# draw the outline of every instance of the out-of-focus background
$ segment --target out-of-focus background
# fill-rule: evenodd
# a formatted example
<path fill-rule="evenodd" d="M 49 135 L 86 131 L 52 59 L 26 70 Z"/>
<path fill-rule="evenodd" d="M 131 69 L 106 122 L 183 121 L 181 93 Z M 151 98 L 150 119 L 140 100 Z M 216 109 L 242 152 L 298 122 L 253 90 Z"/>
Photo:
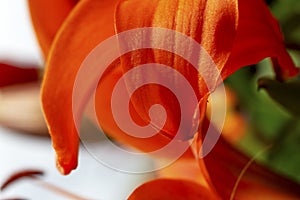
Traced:
<path fill-rule="evenodd" d="M 0 3 L 0 52 L 0 60 L 18 61 L 22 63 L 31 64 L 37 64 L 41 66 L 43 62 L 37 42 L 35 39 L 34 31 L 31 28 L 30 16 L 27 7 L 27 1 L 21 0 L 10 1 L 8 0 L 1 0 Z"/>
<path fill-rule="evenodd" d="M 0 126 L 0 185 L 14 173 L 25 170 L 42 170 L 45 174 L 41 180 L 59 187 L 71 193 L 90 199 L 116 200 L 125 199 L 132 191 L 137 186 L 153 177 L 153 174 L 142 174 L 138 175 L 122 173 L 109 168 L 99 163 L 82 147 L 80 151 L 80 163 L 78 169 L 69 176 L 63 176 L 58 173 L 55 164 L 55 155 L 51 145 L 50 137 L 25 133 Z M 27 7 L 27 1 L 23 0 L 0 0 L 0 61 L 20 66 L 31 66 L 43 67 L 43 59 L 32 28 Z M 27 177 L 8 186 L 4 191 L 0 191 L 0 199 L 8 199 L 17 198 L 35 200 L 45 199 L 46 200 L 62 200 L 69 199 L 68 197 L 51 191 L 43 186 L 45 184 Z M 100 143 L 99 147 L 101 151 L 109 152 L 111 159 L 115 159 L 126 165 L 136 165 L 142 168 L 146 165 L 152 165 L 150 160 L 143 163 L 128 162 L 127 157 L 121 157 L 114 153 L 110 146 L 105 143 Z M 22 110 L 15 109 L 11 115 L 25 115 L 31 113 L 26 113 Z M 0 108 L 1 106 L 1 89 L 0 91 Z M 0 112 L 0 115 L 4 114 Z"/>

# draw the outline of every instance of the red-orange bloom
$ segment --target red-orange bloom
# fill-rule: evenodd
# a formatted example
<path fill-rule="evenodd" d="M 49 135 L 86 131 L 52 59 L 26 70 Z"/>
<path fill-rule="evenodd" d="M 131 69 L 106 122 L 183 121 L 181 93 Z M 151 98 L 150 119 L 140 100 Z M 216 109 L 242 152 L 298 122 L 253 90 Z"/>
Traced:
<path fill-rule="evenodd" d="M 82 0 L 77 3 L 64 22 L 56 36 L 48 57 L 42 92 L 43 107 L 57 155 L 57 164 L 62 174 L 67 174 L 77 166 L 79 137 L 75 126 L 72 107 L 72 93 L 77 73 L 86 56 L 100 43 L 117 33 L 136 28 L 156 27 L 174 30 L 190 37 L 202 45 L 212 58 L 224 79 L 241 67 L 256 63 L 266 57 L 271 57 L 279 63 L 275 70 L 279 78 L 285 78 L 296 75 L 298 72 L 285 49 L 280 30 L 277 23 L 262 0 L 225 0 L 221 1 L 213 0 L 176 0 L 172 1 L 164 0 L 114 0 L 106 1 Z M 164 146 L 174 137 L 181 119 L 181 115 L 176 97 L 166 90 L 154 85 L 141 88 L 131 97 L 130 113 L 137 124 L 145 125 L 150 122 L 147 110 L 154 104 L 159 104 L 165 107 L 168 118 L 162 129 L 155 135 L 146 139 L 129 136 L 116 125 L 111 109 L 111 100 L 113 89 L 118 80 L 128 71 L 139 65 L 147 63 L 158 63 L 167 65 L 178 71 L 187 79 L 194 90 L 203 110 L 205 110 L 205 101 L 209 93 L 203 77 L 185 60 L 179 56 L 158 49 L 144 49 L 131 52 L 114 61 L 105 72 L 97 87 L 96 98 L 97 117 L 104 131 L 112 137 L 123 143 L 133 146 L 147 152 Z M 223 191 L 213 184 L 218 182 L 212 177 L 207 176 L 207 183 L 213 182 L 210 186 L 222 197 L 228 197 L 228 191 L 226 187 Z M 216 74 L 210 74 L 210 70 L 204 70 L 202 73 L 217 85 L 219 80 Z M 183 182 L 179 184 L 189 188 L 191 195 L 199 195 L 193 183 Z M 196 134 L 187 129 L 180 133 L 182 139 L 190 139 Z M 169 75 L 174 86 L 180 86 L 176 76 Z M 194 112 L 195 108 L 185 104 L 187 112 Z M 81 104 L 86 105 L 90 97 L 85 97 Z M 130 79 L 145 76 L 138 73 Z M 168 180 L 157 183 L 162 185 L 169 184 Z M 169 182 L 176 188 L 179 182 Z M 185 156 L 189 157 L 191 153 L 190 148 Z M 175 43 L 174 48 L 184 48 Z M 208 168 L 206 174 L 211 173 Z M 203 196 L 207 191 L 203 189 Z M 200 163 L 204 171 L 205 167 Z M 217 169 L 218 173 L 223 169 Z M 121 95 L 119 102 L 123 99 Z M 237 169 L 241 169 L 240 164 Z M 134 195 L 130 198 L 135 199 Z"/>
<path fill-rule="evenodd" d="M 77 71 L 84 59 L 96 45 L 116 33 L 133 28 L 154 26 L 172 29 L 185 34 L 193 38 L 201 44 L 211 56 L 219 69 L 224 79 L 240 67 L 257 62 L 267 56 L 273 56 L 283 64 L 281 70 L 284 76 L 295 75 L 298 71 L 286 53 L 278 25 L 262 1 L 258 0 L 249 3 L 245 0 L 236 1 L 232 0 L 219 2 L 212 1 L 165 1 L 161 0 L 140 2 L 135 0 L 115 2 L 85 0 L 79 2 L 64 23 L 55 41 L 47 63 L 47 70 L 45 76 L 43 88 L 43 101 L 44 109 L 58 158 L 58 164 L 66 174 L 77 165 L 78 136 L 74 127 L 72 112 L 72 91 Z M 104 78 L 100 81 L 97 94 L 103 94 L 97 102 L 98 110 L 105 110 L 105 117 L 98 115 L 101 124 L 106 132 L 124 142 L 138 146 L 151 146 L 156 144 L 152 141 L 147 142 L 133 139 L 123 134 L 115 124 L 108 108 L 110 92 L 108 88 L 112 88 L 118 79 L 127 70 L 139 64 L 152 61 L 169 65 L 181 72 L 190 82 L 192 86 L 197 92 L 199 100 L 205 95 L 206 86 L 203 80 L 198 78 L 198 73 L 190 69 L 190 65 L 177 56 L 169 55 L 165 52 L 154 51 L 137 51 L 121 58 L 121 63 L 117 61 L 111 65 Z M 142 121 L 148 121 L 147 109 L 155 102 L 165 106 L 168 114 L 168 120 L 161 134 L 172 136 L 178 124 L 179 114 L 172 111 L 177 108 L 176 100 L 155 87 L 143 89 L 131 100 Z M 155 142 L 164 144 L 167 139 L 156 136 Z M 248 30 L 255 33 L 249 35 Z M 59 110 L 65 111 L 58 115 Z M 140 55 L 138 61 L 136 55 Z M 153 98 L 143 98 L 149 96 Z M 114 28 L 115 22 L 116 32 Z"/>

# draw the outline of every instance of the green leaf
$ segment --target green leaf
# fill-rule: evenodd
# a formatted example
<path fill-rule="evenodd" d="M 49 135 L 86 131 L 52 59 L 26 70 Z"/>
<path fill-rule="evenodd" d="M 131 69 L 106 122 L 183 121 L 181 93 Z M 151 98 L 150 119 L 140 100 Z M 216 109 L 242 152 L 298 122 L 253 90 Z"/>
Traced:
<path fill-rule="evenodd" d="M 273 80 L 269 78 L 260 78 L 258 81 L 258 85 L 259 89 L 263 89 L 268 93 L 270 97 L 285 108 L 290 113 L 298 118 L 300 118 L 300 80 L 295 80 L 287 82 L 279 82 L 275 80 Z"/>

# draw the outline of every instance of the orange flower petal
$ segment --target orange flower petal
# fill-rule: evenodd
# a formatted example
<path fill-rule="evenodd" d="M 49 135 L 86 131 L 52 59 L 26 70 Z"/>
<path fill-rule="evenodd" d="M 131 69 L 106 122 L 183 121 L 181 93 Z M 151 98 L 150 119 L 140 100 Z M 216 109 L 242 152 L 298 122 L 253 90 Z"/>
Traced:
<path fill-rule="evenodd" d="M 245 0 L 239 0 L 239 22 L 235 44 L 232 50 L 232 53 L 226 65 L 223 69 L 222 74 L 225 79 L 227 77 L 242 66 L 245 66 L 258 63 L 258 62 L 267 57 L 273 57 L 277 60 L 280 67 L 275 66 L 275 70 L 280 80 L 297 74 L 299 70 L 295 66 L 292 61 L 285 48 L 281 31 L 278 23 L 271 14 L 266 4 L 261 0 L 255 0 L 251 1 Z"/>
<path fill-rule="evenodd" d="M 21 68 L 14 66 L 2 63 L 0 63 L 0 87 L 6 86 L 9 85 L 21 83 L 33 81 L 37 81 L 39 77 L 39 72 L 38 68 L 31 68 L 27 67 L 25 68 Z"/>
<path fill-rule="evenodd" d="M 253 195 L 255 195 L 256 199 L 298 199 L 300 195 L 300 186 L 284 178 L 277 175 L 260 165 L 254 162 L 249 158 L 230 145 L 224 140 L 221 138 L 212 150 L 203 160 L 199 160 L 199 163 L 206 177 L 206 179 L 211 188 L 215 188 L 218 194 L 224 199 L 230 199 L 232 194 L 235 199 L 253 199 Z M 198 142 L 201 143 L 201 138 Z M 247 170 L 243 172 L 244 168 Z"/>
<path fill-rule="evenodd" d="M 109 67 L 99 83 L 95 99 L 96 105 L 97 114 L 97 118 L 103 130 L 112 137 L 118 140 L 118 142 L 129 145 L 144 151 L 145 152 L 149 152 L 154 151 L 163 147 L 168 144 L 171 140 L 161 134 L 155 134 L 154 136 L 147 138 L 140 138 L 129 135 L 120 129 L 116 123 L 112 111 L 111 106 L 111 102 L 113 90 L 117 81 L 122 77 L 122 70 L 118 62 L 113 64 Z M 132 114 L 136 123 L 139 124 L 143 124 L 144 122 L 142 119 L 137 117 L 137 114 Z M 124 101 L 125 97 L 120 94 L 117 100 Z M 131 110 L 133 113 L 134 111 L 132 108 Z M 191 151 L 189 155 L 192 155 Z"/>
<path fill-rule="evenodd" d="M 111 109 L 111 102 L 113 90 L 117 81 L 119 81 L 123 74 L 120 65 L 119 61 L 117 61 L 110 66 L 103 75 L 98 85 L 96 94 L 95 99 L 96 105 L 97 118 L 104 132 L 122 144 L 129 145 L 138 149 L 144 152 L 156 152 L 154 156 L 164 157 L 165 159 L 172 158 L 175 156 L 180 156 L 178 163 L 179 162 L 186 159 L 190 161 L 194 161 L 194 156 L 190 148 L 186 146 L 187 150 L 183 149 L 185 146 L 182 147 L 180 142 L 164 151 L 158 152 L 155 150 L 159 150 L 163 148 L 171 142 L 170 138 L 166 137 L 158 131 L 158 133 L 151 137 L 145 138 L 141 138 L 132 136 L 126 133 L 117 125 Z M 134 112 L 137 112 L 133 109 L 130 109 L 131 115 L 137 124 L 142 124 L 145 122 Z M 121 102 L 127 98 L 120 95 L 119 93 L 117 100 Z"/>
<path fill-rule="evenodd" d="M 29 0 L 28 2 L 30 10 L 32 20 L 40 46 L 45 56 L 47 56 L 51 45 L 54 38 L 58 30 L 63 22 L 78 0 L 50 0 L 52 1 L 44 0 Z"/>
<path fill-rule="evenodd" d="M 177 179 L 193 181 L 193 182 L 198 183 L 204 186 L 208 186 L 207 185 L 205 178 L 202 173 L 195 157 L 194 156 L 192 157 L 185 156 L 178 158 L 176 161 L 169 165 L 157 171 L 157 174 L 159 178 Z M 160 158 L 155 161 L 160 162 Z"/>
<path fill-rule="evenodd" d="M 228 58 L 234 41 L 238 15 L 237 4 L 237 0 L 227 0 L 223 1 L 209 0 L 192 0 L 188 1 L 182 0 L 147 0 L 143 1 L 135 0 L 122 0 L 118 6 L 116 12 L 116 27 L 118 32 L 124 31 L 136 28 L 152 27 L 167 28 L 184 34 L 192 38 L 202 45 L 212 58 L 219 69 L 222 69 Z M 152 84 L 137 91 L 135 96 L 131 98 L 134 106 L 141 118 L 146 122 L 150 122 L 148 111 L 153 104 L 158 104 L 163 105 L 166 111 L 168 118 L 163 128 L 164 134 L 171 138 L 175 136 L 182 116 L 190 116 L 194 114 L 196 106 L 191 103 L 186 105 L 182 114 L 178 108 L 184 105 L 179 105 L 177 99 L 164 89 L 154 84 Z M 189 81 L 199 101 L 207 92 L 207 86 L 200 76 L 200 80 L 198 71 L 194 68 L 184 59 L 177 55 L 159 50 L 138 50 L 121 57 L 121 64 L 124 71 L 125 72 L 139 65 L 147 63 L 159 63 L 169 66 L 178 71 Z M 160 79 L 169 78 L 174 86 L 182 91 L 182 85 L 178 80 L 178 75 L 163 70 L 159 71 L 162 78 L 158 77 L 155 71 L 150 69 L 146 76 L 153 76 L 163 83 Z M 195 133 L 194 128 L 190 125 L 192 120 L 188 117 L 184 117 L 182 122 L 185 128 L 179 134 L 181 139 L 191 139 Z M 128 87 L 135 88 L 138 81 L 131 82 L 130 79 L 137 80 L 143 79 L 143 71 L 138 71 L 135 76 L 128 79 L 126 83 Z M 213 81 L 217 82 L 218 77 L 211 73 L 210 69 L 206 69 L 203 73 Z M 183 46 L 174 40 L 174 49 L 189 49 L 189 46 Z M 158 41 L 168 46 L 169 40 L 162 36 Z M 128 43 L 127 46 L 133 46 Z M 200 62 L 206 62 L 202 59 Z M 155 42 L 155 35 L 153 39 Z M 152 125 L 157 126 L 157 124 Z"/>
<path fill-rule="evenodd" d="M 46 68 L 45 77 L 42 90 L 42 101 L 45 114 L 49 127 L 51 136 L 53 141 L 53 145 L 57 154 L 57 163 L 58 167 L 63 174 L 67 174 L 77 166 L 78 147 L 79 139 L 74 124 L 72 108 L 72 93 L 77 71 L 85 58 L 96 45 L 114 34 L 114 29 L 113 24 L 114 20 L 113 16 L 116 0 L 104 1 L 84 0 L 79 2 L 69 15 L 57 36 L 56 40 L 54 41 L 53 48 L 49 55 L 49 59 Z"/>
<path fill-rule="evenodd" d="M 158 179 L 153 181 L 148 182 L 140 186 L 130 195 L 129 200 L 139 200 L 143 199 L 152 200 L 164 199 L 181 200 L 197 200 L 201 199 L 210 200 L 219 199 L 219 198 L 210 193 L 206 188 L 196 183 L 190 181 L 184 180 L 161 179 Z"/>

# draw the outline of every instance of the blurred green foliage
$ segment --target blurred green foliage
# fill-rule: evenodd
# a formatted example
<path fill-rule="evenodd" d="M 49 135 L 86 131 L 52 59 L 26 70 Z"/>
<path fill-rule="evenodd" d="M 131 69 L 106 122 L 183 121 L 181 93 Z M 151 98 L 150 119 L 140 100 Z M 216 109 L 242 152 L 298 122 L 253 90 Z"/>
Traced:
<path fill-rule="evenodd" d="M 300 183 L 300 112 L 297 116 L 297 110 L 300 111 L 300 79 L 293 81 L 297 84 L 286 83 L 282 84 L 272 80 L 275 77 L 272 68 L 271 60 L 267 59 L 254 66 L 246 67 L 239 70 L 225 81 L 225 84 L 235 91 L 240 102 L 240 110 L 249 122 L 249 128 L 243 139 L 238 145 L 242 149 L 252 157 L 270 145 L 272 146 L 259 156 L 258 160 L 274 170 Z M 282 28 L 287 46 L 291 48 L 289 50 L 296 64 L 300 67 L 300 0 L 273 0 L 268 2 L 274 15 L 279 21 Z M 268 89 L 262 90 L 258 90 L 258 80 L 263 77 L 269 77 L 264 79 Z"/>
<path fill-rule="evenodd" d="M 257 80 L 261 77 L 266 75 L 269 69 L 269 75 L 271 75 L 270 65 L 265 61 L 256 66 L 243 68 L 238 71 L 227 79 L 224 83 L 235 91 L 239 99 L 241 112 L 243 113 L 248 120 L 250 127 L 239 145 L 243 150 L 251 156 L 255 155 L 262 150 L 271 144 L 271 148 L 260 155 L 259 160 L 266 165 L 274 170 L 286 175 L 300 183 L 300 126 L 299 119 L 286 111 L 286 109 L 274 100 L 263 90 L 258 90 Z M 253 73 L 252 68 L 257 68 L 257 72 Z"/>
<path fill-rule="evenodd" d="M 261 89 L 265 90 L 272 99 L 278 103 L 287 111 L 295 117 L 299 119 L 300 119 L 300 108 L 299 104 L 300 96 L 300 79 L 291 80 L 291 81 L 280 82 L 271 78 L 263 77 L 258 80 L 258 85 L 259 89 Z"/>
<path fill-rule="evenodd" d="M 275 17 L 278 19 L 283 31 L 285 38 L 287 44 L 300 44 L 300 28 L 299 24 L 300 14 L 300 1 L 298 0 L 277 0 L 272 3 L 271 6 L 272 11 Z"/>

